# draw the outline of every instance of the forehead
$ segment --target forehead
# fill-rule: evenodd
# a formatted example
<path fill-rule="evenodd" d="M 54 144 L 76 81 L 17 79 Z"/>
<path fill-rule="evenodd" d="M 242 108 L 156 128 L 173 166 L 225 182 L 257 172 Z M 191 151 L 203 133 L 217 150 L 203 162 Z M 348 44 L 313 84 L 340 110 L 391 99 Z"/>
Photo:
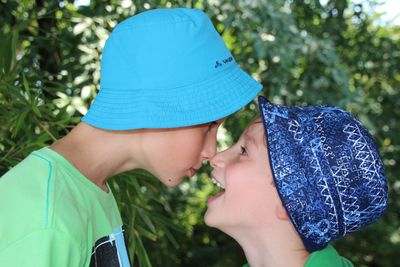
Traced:
<path fill-rule="evenodd" d="M 246 132 L 256 132 L 263 131 L 263 125 L 262 121 L 260 117 L 257 117 L 251 121 L 248 125 L 245 131 Z"/>
<path fill-rule="evenodd" d="M 251 122 L 249 124 L 245 130 L 243 134 L 245 137 L 246 135 L 253 138 L 257 141 L 262 140 L 264 137 L 264 129 L 263 124 L 261 118 L 257 117 Z"/>

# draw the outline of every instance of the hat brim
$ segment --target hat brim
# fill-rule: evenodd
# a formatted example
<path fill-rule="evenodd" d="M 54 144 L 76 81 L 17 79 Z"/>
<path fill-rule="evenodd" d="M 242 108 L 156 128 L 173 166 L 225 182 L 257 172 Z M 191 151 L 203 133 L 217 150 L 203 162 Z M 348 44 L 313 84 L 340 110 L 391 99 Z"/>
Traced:
<path fill-rule="evenodd" d="M 126 90 L 113 93 L 114 90 L 100 90 L 87 114 L 81 120 L 97 128 L 112 130 L 128 130 L 146 128 L 175 128 L 196 125 L 218 120 L 227 116 L 237 111 L 254 99 L 263 86 L 242 70 L 236 64 L 231 67 L 226 69 L 224 73 L 211 78 L 196 84 L 170 89 L 157 88 L 158 94 L 155 98 L 154 93 L 144 89 Z"/>
<path fill-rule="evenodd" d="M 272 174 L 277 190 L 278 194 L 287 213 L 291 221 L 303 242 L 308 252 L 312 252 L 324 248 L 328 243 L 323 241 L 324 245 L 317 243 L 311 238 L 306 238 L 300 228 L 302 227 L 302 215 L 306 217 L 309 213 L 309 203 L 304 202 L 304 193 L 315 191 L 313 183 L 308 185 L 308 190 L 301 190 L 297 185 L 306 183 L 307 178 L 301 175 L 304 174 L 298 164 L 302 160 L 298 158 L 296 149 L 290 146 L 291 142 L 288 134 L 290 134 L 285 123 L 290 120 L 291 111 L 289 107 L 276 105 L 268 101 L 265 97 L 259 96 L 258 98 L 259 106 L 263 122 L 268 150 L 268 156 Z M 320 214 L 321 217 L 326 214 Z"/>

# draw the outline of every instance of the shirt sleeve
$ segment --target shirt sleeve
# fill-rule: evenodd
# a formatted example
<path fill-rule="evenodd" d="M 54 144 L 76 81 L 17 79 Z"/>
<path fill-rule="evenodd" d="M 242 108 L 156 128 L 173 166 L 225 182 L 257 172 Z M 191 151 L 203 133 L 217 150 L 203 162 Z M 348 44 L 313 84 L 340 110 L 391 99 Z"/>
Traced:
<path fill-rule="evenodd" d="M 84 266 L 87 252 L 83 249 L 78 242 L 65 233 L 52 229 L 44 229 L 32 233 L 17 241 L 9 245 L 0 251 L 0 266 L 8 266 L 21 267 L 26 266 L 49 267 L 57 266 L 58 267 L 73 267 Z"/>

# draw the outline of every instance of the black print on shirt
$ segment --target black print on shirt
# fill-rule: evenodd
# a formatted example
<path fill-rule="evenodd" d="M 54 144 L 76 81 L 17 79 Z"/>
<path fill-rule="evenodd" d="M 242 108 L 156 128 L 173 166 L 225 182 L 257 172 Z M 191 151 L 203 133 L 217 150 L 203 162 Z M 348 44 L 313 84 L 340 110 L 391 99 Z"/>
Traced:
<path fill-rule="evenodd" d="M 114 229 L 112 234 L 101 238 L 96 241 L 94 246 L 92 250 L 92 254 L 90 263 L 90 267 L 130 267 L 129 258 L 127 252 L 123 234 L 123 231 L 121 227 L 117 227 L 119 228 Z"/>
<path fill-rule="evenodd" d="M 94 247 L 93 246 L 92 256 L 91 258 L 90 267 L 121 267 L 119 263 L 118 257 L 118 253 L 116 244 L 115 240 L 111 241 L 109 235 L 98 240 L 97 240 Z"/>

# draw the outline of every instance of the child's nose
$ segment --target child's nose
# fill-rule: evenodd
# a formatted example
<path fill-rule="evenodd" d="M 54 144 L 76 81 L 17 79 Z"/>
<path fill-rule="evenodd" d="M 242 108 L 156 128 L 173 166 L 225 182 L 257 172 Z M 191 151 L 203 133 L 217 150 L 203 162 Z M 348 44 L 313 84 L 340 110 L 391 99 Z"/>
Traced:
<path fill-rule="evenodd" d="M 204 161 L 205 160 L 209 160 L 215 156 L 216 152 L 216 136 L 210 135 L 209 136 L 205 142 L 201 155 Z"/>
<path fill-rule="evenodd" d="M 210 161 L 210 165 L 214 168 L 219 168 L 223 167 L 224 164 L 223 155 L 222 155 L 224 151 L 220 152 L 219 152 L 214 155 Z"/>
<path fill-rule="evenodd" d="M 204 149 L 203 150 L 202 155 L 201 155 L 204 160 L 208 160 L 212 159 L 215 155 L 217 149 L 216 146 L 215 141 L 214 144 L 210 144 L 206 145 Z"/>
<path fill-rule="evenodd" d="M 215 144 L 213 145 L 208 146 L 203 150 L 202 155 L 201 154 L 203 160 L 211 160 L 209 159 L 213 158 L 216 153 L 216 146 Z"/>

